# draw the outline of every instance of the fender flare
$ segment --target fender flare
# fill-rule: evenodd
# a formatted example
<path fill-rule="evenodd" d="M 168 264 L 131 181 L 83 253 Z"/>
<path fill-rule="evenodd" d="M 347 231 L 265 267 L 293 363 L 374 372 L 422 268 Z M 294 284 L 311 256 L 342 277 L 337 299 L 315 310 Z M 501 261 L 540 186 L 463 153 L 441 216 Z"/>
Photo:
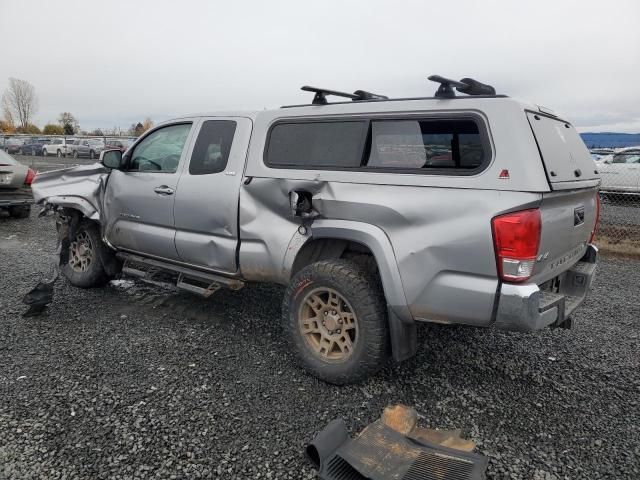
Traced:
<path fill-rule="evenodd" d="M 400 273 L 391 241 L 382 229 L 374 225 L 361 222 L 342 220 L 325 220 L 319 219 L 312 222 L 310 239 L 331 238 L 346 240 L 361 244 L 369 248 L 373 254 L 377 264 L 388 308 L 388 317 L 393 360 L 400 362 L 411 357 L 417 352 L 417 338 L 416 325 L 408 306 Z"/>

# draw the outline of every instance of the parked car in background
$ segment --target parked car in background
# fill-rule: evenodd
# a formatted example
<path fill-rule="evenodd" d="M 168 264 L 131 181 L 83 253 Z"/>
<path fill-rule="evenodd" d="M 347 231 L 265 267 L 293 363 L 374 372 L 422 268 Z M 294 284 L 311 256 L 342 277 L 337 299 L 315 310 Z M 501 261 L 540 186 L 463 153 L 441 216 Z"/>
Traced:
<path fill-rule="evenodd" d="M 74 139 L 72 138 L 53 138 L 48 145 L 44 146 L 42 152 L 43 156 L 54 155 L 58 157 L 64 157 L 71 153 L 70 145 L 73 143 Z"/>
<path fill-rule="evenodd" d="M 599 171 L 602 177 L 601 192 L 608 192 L 635 194 L 640 194 L 640 147 L 629 147 L 618 150 L 598 164 Z"/>
<path fill-rule="evenodd" d="M 115 149 L 120 150 L 123 154 L 135 141 L 135 139 L 108 139 L 106 143 L 105 150 L 111 150 Z"/>
<path fill-rule="evenodd" d="M 79 139 L 74 142 L 72 149 L 72 154 L 74 158 L 85 157 L 92 159 L 97 159 L 102 151 L 105 149 L 105 144 L 103 140 L 99 139 Z"/>
<path fill-rule="evenodd" d="M 12 154 L 17 154 L 24 143 L 24 139 L 18 138 L 7 138 L 4 143 L 4 149 L 7 153 Z"/>
<path fill-rule="evenodd" d="M 25 155 L 38 156 L 42 155 L 43 147 L 50 143 L 50 139 L 44 138 L 36 138 L 27 141 L 20 147 L 18 153 Z"/>
<path fill-rule="evenodd" d="M 11 156 L 5 152 L 0 150 L 0 210 L 7 210 L 12 217 L 21 218 L 27 218 L 30 213 L 31 205 L 33 201 L 31 190 L 31 183 L 35 175 L 35 171 L 21 164 Z"/>
<path fill-rule="evenodd" d="M 612 148 L 597 148 L 593 149 L 590 149 L 590 153 L 593 160 L 597 162 L 600 162 L 604 160 L 613 154 L 616 151 Z"/>

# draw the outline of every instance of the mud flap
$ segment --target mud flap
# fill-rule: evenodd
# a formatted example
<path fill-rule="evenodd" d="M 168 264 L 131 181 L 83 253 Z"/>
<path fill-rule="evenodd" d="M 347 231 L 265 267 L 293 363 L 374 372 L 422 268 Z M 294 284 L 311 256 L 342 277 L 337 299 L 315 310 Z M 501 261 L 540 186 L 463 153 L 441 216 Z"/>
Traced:
<path fill-rule="evenodd" d="M 394 311 L 391 307 L 388 310 L 388 317 L 390 337 L 391 343 L 392 357 L 394 361 L 399 362 L 406 360 L 414 356 L 417 350 L 417 330 L 415 322 L 408 323 L 403 321 Z"/>
<path fill-rule="evenodd" d="M 349 438 L 343 420 L 334 420 L 307 446 L 307 455 L 318 470 L 319 478 L 325 480 L 388 480 L 392 479 L 405 480 L 416 480 L 424 478 L 437 478 L 443 480 L 484 480 L 487 466 L 487 457 L 470 452 L 476 445 L 472 442 L 459 438 L 456 432 L 444 432 L 416 427 L 417 412 L 411 408 L 399 405 L 386 408 L 381 419 L 368 426 L 354 439 Z"/>

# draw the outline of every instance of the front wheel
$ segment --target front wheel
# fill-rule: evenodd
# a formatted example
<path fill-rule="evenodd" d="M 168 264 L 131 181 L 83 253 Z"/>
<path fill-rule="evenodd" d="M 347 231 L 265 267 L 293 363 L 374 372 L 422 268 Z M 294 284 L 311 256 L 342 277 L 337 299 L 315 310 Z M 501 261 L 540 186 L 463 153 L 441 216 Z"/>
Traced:
<path fill-rule="evenodd" d="M 389 349 L 388 323 L 384 296 L 378 279 L 353 262 L 337 259 L 318 262 L 307 266 L 294 276 L 285 294 L 283 305 L 283 322 L 286 335 L 301 365 L 319 379 L 335 384 L 347 384 L 357 382 L 376 372 L 387 361 Z"/>
<path fill-rule="evenodd" d="M 74 150 L 73 153 L 73 157 L 74 159 L 78 159 L 79 156 L 77 150 Z"/>
<path fill-rule="evenodd" d="M 102 258 L 107 258 L 111 253 L 101 239 L 99 229 L 95 223 L 88 221 L 83 221 L 78 228 L 75 236 L 70 243 L 68 254 L 68 260 L 62 267 L 62 271 L 72 285 L 83 288 L 89 288 L 104 285 L 109 279 L 102 262 Z"/>
<path fill-rule="evenodd" d="M 45 157 L 49 156 L 48 155 L 47 151 L 44 149 L 42 151 L 42 155 Z"/>
<path fill-rule="evenodd" d="M 62 154 L 61 150 L 58 149 L 57 152 L 57 156 L 58 158 L 62 158 L 63 155 Z"/>
<path fill-rule="evenodd" d="M 89 154 L 89 158 L 92 159 L 96 158 L 95 157 L 95 154 L 93 150 L 90 150 Z"/>

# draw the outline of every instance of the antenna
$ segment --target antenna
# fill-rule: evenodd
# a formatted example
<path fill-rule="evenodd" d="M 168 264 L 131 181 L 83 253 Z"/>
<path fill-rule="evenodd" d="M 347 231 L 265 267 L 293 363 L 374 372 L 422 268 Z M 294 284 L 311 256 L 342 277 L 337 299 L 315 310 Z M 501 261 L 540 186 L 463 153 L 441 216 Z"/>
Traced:
<path fill-rule="evenodd" d="M 337 96 L 351 99 L 352 101 L 365 100 L 385 100 L 389 98 L 385 96 L 361 90 L 356 90 L 353 94 L 332 90 L 308 86 L 302 86 L 301 90 L 315 93 L 312 103 L 314 105 L 325 105 L 328 103 L 326 97 L 329 95 Z"/>

